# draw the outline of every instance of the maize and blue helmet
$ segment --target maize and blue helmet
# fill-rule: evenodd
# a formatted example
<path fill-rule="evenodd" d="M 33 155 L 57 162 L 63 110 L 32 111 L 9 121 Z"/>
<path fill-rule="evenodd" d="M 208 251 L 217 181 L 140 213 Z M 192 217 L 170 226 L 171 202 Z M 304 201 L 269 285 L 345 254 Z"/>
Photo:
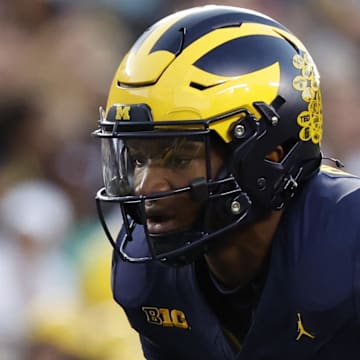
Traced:
<path fill-rule="evenodd" d="M 308 178 L 318 171 L 321 160 L 320 143 L 322 135 L 322 106 L 318 71 L 309 53 L 299 39 L 280 23 L 258 12 L 235 7 L 210 5 L 177 12 L 155 23 L 138 39 L 122 61 L 112 81 L 105 111 L 101 109 L 99 127 L 94 133 L 102 140 L 102 148 L 104 187 L 97 194 L 98 207 L 102 223 L 113 245 L 125 260 L 136 262 L 155 260 L 171 263 L 185 263 L 222 241 L 222 234 L 255 222 L 271 211 L 282 208 Z M 210 167 L 209 155 L 211 147 L 220 144 L 225 150 L 225 165 L 214 178 L 209 168 L 204 175 L 181 188 L 152 194 L 135 194 L 134 187 L 132 154 L 127 144 L 136 139 L 150 139 L 155 142 L 167 141 L 177 147 L 187 139 L 204 143 L 204 159 Z M 191 228 L 174 234 L 150 235 L 146 227 L 145 202 L 177 195 L 186 194 L 199 204 L 199 213 Z M 124 222 L 122 231 L 116 243 L 107 228 L 101 206 L 102 201 L 119 203 Z M 147 248 L 142 255 L 131 253 L 131 241 L 136 241 L 135 231 L 142 233 L 147 242 Z M 285 150 L 281 162 L 272 162 L 265 156 L 279 146 Z"/>

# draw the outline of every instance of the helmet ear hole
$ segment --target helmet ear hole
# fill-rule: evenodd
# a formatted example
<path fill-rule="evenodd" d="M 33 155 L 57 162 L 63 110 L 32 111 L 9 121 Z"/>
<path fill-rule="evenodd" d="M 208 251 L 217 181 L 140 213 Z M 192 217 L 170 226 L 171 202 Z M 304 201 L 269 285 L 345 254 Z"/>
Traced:
<path fill-rule="evenodd" d="M 283 149 L 284 153 L 284 157 L 290 152 L 292 148 L 296 145 L 297 141 L 295 138 L 291 138 L 289 139 L 283 143 L 281 145 Z"/>
<path fill-rule="evenodd" d="M 265 159 L 276 163 L 280 163 L 284 157 L 285 155 L 285 153 L 283 147 L 280 145 L 277 146 L 277 147 L 265 156 Z"/>

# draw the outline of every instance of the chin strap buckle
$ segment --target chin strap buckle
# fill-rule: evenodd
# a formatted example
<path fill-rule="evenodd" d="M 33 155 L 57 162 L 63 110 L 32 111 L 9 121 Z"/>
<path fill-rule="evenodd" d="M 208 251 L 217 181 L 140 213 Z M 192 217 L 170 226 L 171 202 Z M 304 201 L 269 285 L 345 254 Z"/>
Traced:
<path fill-rule="evenodd" d="M 282 185 L 279 186 L 279 190 L 276 195 L 274 199 L 273 204 L 275 204 L 275 209 L 278 210 L 282 209 L 288 200 L 292 198 L 297 190 L 299 185 L 298 180 L 303 172 L 303 168 L 301 167 L 298 171 L 296 175 L 289 174 L 283 178 Z"/>
<path fill-rule="evenodd" d="M 287 176 L 289 177 L 285 177 L 284 182 L 283 190 L 288 193 L 293 195 L 290 196 L 292 197 L 298 187 L 298 183 L 297 182 L 293 177 L 292 175 Z"/>

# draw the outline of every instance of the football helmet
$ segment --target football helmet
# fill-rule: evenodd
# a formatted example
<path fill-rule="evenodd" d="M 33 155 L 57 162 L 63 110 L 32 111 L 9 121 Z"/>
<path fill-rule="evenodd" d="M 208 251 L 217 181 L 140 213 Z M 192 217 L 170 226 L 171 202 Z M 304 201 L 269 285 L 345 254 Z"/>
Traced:
<path fill-rule="evenodd" d="M 318 71 L 309 53 L 299 39 L 280 23 L 261 13 L 237 7 L 209 5 L 177 12 L 155 23 L 139 38 L 121 62 L 112 82 L 105 111 L 101 107 L 99 125 L 94 134 L 101 139 L 104 187 L 98 191 L 96 198 L 100 218 L 107 236 L 118 253 L 127 261 L 138 262 L 157 260 L 171 264 L 186 263 L 220 243 L 225 233 L 257 221 L 271 211 L 283 208 L 305 181 L 318 171 L 321 160 L 320 143 L 322 135 L 322 106 Z M 137 166 L 141 166 L 151 158 L 166 167 L 180 171 L 185 156 L 201 157 L 207 166 L 202 172 L 196 171 L 193 179 L 175 188 L 153 193 L 137 193 L 134 174 Z M 146 203 L 177 196 L 186 196 L 199 206 L 191 224 L 172 232 L 151 233 L 147 224 Z M 123 218 L 123 226 L 116 242 L 112 236 L 106 223 L 102 202 L 118 202 Z M 224 163 L 215 175 L 211 169 L 210 155 L 213 148 L 219 146 L 224 149 Z M 281 162 L 270 161 L 267 155 L 279 146 L 285 151 Z"/>

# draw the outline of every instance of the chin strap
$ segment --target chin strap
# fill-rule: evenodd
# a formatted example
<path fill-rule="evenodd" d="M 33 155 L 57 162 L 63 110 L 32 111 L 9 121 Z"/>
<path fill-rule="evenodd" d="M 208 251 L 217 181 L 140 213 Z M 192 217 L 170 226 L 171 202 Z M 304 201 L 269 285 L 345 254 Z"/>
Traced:
<path fill-rule="evenodd" d="M 298 190 L 300 185 L 304 183 L 318 173 L 322 159 L 321 155 L 319 158 L 314 158 L 306 160 L 291 171 L 287 172 L 287 173 L 283 178 L 276 189 L 275 194 L 271 202 L 273 209 L 278 210 L 282 209 L 285 205 L 295 194 Z"/>

